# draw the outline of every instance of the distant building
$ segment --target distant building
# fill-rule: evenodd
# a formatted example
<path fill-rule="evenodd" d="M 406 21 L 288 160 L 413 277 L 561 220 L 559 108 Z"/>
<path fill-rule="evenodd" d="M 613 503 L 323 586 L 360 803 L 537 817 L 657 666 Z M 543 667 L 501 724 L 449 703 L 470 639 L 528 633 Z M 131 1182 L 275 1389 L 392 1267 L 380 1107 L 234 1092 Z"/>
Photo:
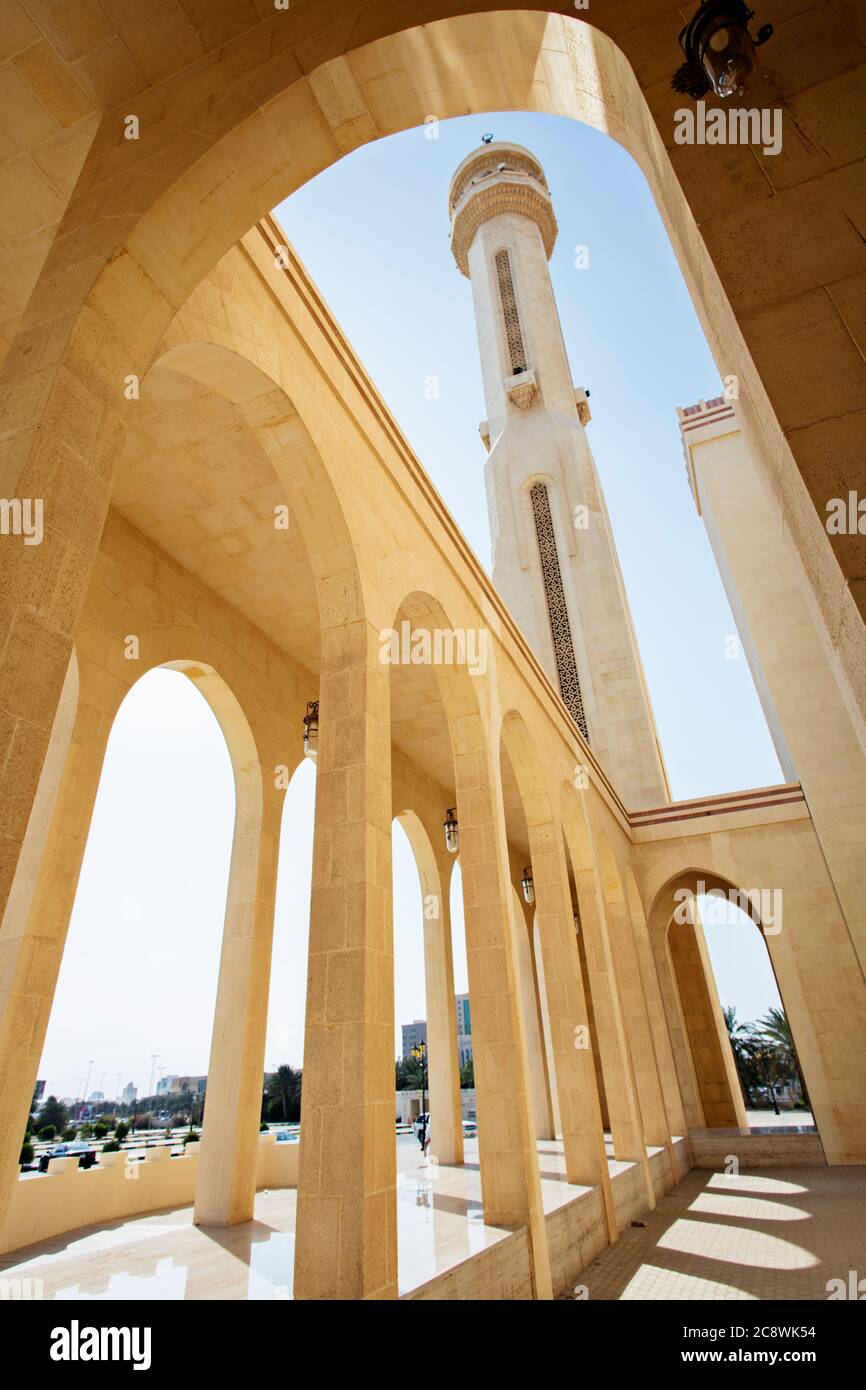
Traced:
<path fill-rule="evenodd" d="M 157 1086 L 156 1095 L 177 1095 L 186 1093 L 197 1094 L 203 1094 L 206 1088 L 207 1076 L 171 1075 L 160 1079 Z"/>
<path fill-rule="evenodd" d="M 41 1102 L 44 1096 L 46 1081 L 37 1079 L 33 1095 L 32 1109 L 35 1109 Z"/>
<path fill-rule="evenodd" d="M 123 1104 L 128 1106 L 134 1103 L 138 1097 L 137 1087 L 130 1081 L 125 1087 L 122 1093 L 121 1099 Z"/>
<path fill-rule="evenodd" d="M 472 1061 L 473 1056 L 469 996 L 466 992 L 455 997 L 457 1018 L 458 1050 L 459 1066 L 462 1068 Z"/>
<path fill-rule="evenodd" d="M 411 1023 L 402 1025 L 402 1060 L 410 1060 L 414 1049 L 422 1040 L 426 1046 L 427 1037 L 427 1029 L 426 1020 L 416 1020 Z"/>
<path fill-rule="evenodd" d="M 459 1067 L 464 1067 L 472 1058 L 471 1018 L 470 1014 L 469 995 L 465 993 L 455 996 L 457 1023 L 457 1036 Z M 411 1060 L 412 1050 L 422 1041 L 427 1044 L 427 1020 L 417 1019 L 411 1023 L 402 1025 L 402 1057 L 404 1061 Z"/>
<path fill-rule="evenodd" d="M 103 1102 L 105 1098 L 104 1094 L 100 1091 L 93 1091 L 89 1098 L 89 1103 L 93 1104 Z"/>

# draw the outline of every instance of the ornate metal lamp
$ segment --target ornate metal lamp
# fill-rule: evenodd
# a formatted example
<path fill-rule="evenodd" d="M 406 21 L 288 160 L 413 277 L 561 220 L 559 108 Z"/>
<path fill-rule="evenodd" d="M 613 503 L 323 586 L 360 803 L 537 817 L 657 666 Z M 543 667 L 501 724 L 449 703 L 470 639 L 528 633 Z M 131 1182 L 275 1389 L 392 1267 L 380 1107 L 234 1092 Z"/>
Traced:
<path fill-rule="evenodd" d="M 445 831 L 445 841 L 447 850 L 454 855 L 458 852 L 459 842 L 459 838 L 458 821 L 456 815 L 456 808 L 451 808 L 446 811 L 446 817 L 443 823 L 443 827 Z"/>
<path fill-rule="evenodd" d="M 318 718 L 319 700 L 307 702 L 306 713 L 303 720 L 304 728 L 304 755 L 314 760 L 317 758 L 319 723 Z"/>
<path fill-rule="evenodd" d="M 531 868 L 527 867 L 524 871 L 520 881 L 524 898 L 527 904 L 532 905 L 535 901 L 535 897 L 534 882 Z"/>
<path fill-rule="evenodd" d="M 671 88 L 697 100 L 711 91 L 723 98 L 742 93 L 748 85 L 756 69 L 756 47 L 763 45 L 773 35 L 773 25 L 765 24 L 753 39 L 748 28 L 749 21 L 754 18 L 754 13 L 743 0 L 702 0 L 701 6 L 678 36 L 686 60 L 672 77 Z"/>

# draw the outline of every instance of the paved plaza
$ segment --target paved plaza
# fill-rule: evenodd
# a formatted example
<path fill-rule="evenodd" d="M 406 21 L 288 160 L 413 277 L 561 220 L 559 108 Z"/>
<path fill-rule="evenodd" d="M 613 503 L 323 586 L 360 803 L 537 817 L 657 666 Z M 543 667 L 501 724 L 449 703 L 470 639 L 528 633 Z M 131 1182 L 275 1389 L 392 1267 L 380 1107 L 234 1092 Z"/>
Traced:
<path fill-rule="evenodd" d="M 826 1168 L 809 1166 L 742 1172 L 736 1177 L 695 1168 L 636 1225 L 623 1230 L 619 1240 L 588 1267 L 582 1277 L 591 1299 L 602 1300 L 816 1300 L 827 1299 L 827 1281 L 839 1278 L 848 1283 L 850 1270 L 866 1273 L 866 1168 L 859 1166 Z"/>

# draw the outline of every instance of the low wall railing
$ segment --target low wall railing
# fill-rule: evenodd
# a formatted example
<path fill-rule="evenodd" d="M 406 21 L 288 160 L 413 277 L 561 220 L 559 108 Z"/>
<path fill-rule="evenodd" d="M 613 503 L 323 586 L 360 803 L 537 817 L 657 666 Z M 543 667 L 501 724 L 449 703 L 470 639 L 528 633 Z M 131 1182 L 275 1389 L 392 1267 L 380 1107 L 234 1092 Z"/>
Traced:
<path fill-rule="evenodd" d="M 47 1172 L 23 1174 L 16 1186 L 5 1225 L 0 1233 L 0 1253 L 6 1253 L 79 1228 L 102 1224 L 168 1208 L 187 1206 L 194 1202 L 200 1142 L 190 1142 L 182 1155 L 173 1156 L 169 1144 L 145 1148 L 143 1160 L 132 1150 L 99 1153 L 94 1167 L 80 1169 L 77 1156 L 50 1158 Z M 256 1174 L 256 1189 L 297 1187 L 299 1143 L 279 1142 L 273 1132 L 260 1135 Z"/>

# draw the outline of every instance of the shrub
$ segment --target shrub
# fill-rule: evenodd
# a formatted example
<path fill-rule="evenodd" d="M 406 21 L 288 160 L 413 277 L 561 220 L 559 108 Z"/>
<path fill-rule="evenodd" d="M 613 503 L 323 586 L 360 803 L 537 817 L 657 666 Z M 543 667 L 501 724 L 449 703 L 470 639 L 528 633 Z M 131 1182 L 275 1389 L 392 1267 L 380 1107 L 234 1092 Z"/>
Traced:
<path fill-rule="evenodd" d="M 121 1152 L 121 1145 L 117 1139 L 113 1138 L 107 1140 L 102 1147 L 102 1153 Z"/>
<path fill-rule="evenodd" d="M 54 1140 L 56 1133 L 56 1128 L 53 1124 L 49 1124 L 42 1127 L 38 1132 L 38 1136 L 41 1140 L 48 1141 Z"/>
<path fill-rule="evenodd" d="M 93 1136 L 98 1139 L 104 1138 L 109 1132 L 108 1126 L 102 1122 L 98 1122 L 93 1125 L 92 1130 Z"/>
<path fill-rule="evenodd" d="M 71 1142 L 76 1139 L 78 1131 L 74 1126 L 68 1126 L 63 1130 L 62 1139 L 67 1142 Z"/>
<path fill-rule="evenodd" d="M 129 1125 L 123 1121 L 119 1121 L 115 1128 L 115 1136 L 117 1140 L 122 1141 L 129 1135 Z"/>
<path fill-rule="evenodd" d="M 80 1130 L 80 1138 L 84 1141 L 93 1137 L 93 1128 L 89 1123 L 85 1123 Z"/>
<path fill-rule="evenodd" d="M 269 1126 L 266 1122 L 262 1121 L 260 1125 L 260 1132 L 265 1132 L 269 1130 Z"/>
<path fill-rule="evenodd" d="M 183 1137 L 184 1148 L 189 1142 L 198 1142 L 201 1136 L 197 1133 L 191 1132 L 187 1132 Z"/>
<path fill-rule="evenodd" d="M 19 1165 L 28 1165 L 32 1163 L 34 1158 L 34 1150 L 33 1146 L 29 1141 L 25 1139 L 21 1151 L 19 1161 Z"/>

